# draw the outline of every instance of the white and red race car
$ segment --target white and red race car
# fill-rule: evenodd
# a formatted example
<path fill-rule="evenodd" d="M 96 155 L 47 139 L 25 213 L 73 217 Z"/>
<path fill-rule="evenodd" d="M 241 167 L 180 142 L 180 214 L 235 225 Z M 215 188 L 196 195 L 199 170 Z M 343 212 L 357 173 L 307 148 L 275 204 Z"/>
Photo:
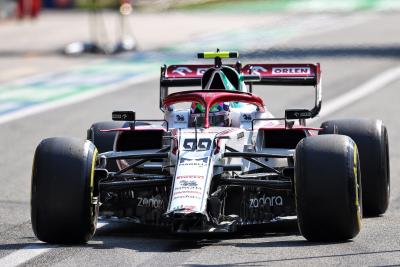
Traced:
<path fill-rule="evenodd" d="M 87 141 L 65 138 L 51 138 L 43 140 L 36 149 L 32 178 L 32 223 L 35 234 L 42 241 L 53 243 L 76 243 L 88 241 L 94 233 L 98 216 L 124 218 L 137 223 L 165 227 L 176 233 L 207 232 L 232 232 L 243 226 L 269 225 L 290 219 L 297 220 L 300 232 L 308 240 L 330 241 L 351 239 L 360 232 L 362 215 L 376 216 L 385 212 L 388 206 L 390 186 L 387 130 L 381 121 L 348 119 L 327 121 L 318 128 L 306 127 L 306 120 L 316 116 L 321 108 L 321 73 L 319 64 L 251 64 L 243 66 L 238 62 L 234 65 L 222 65 L 222 58 L 239 57 L 237 52 L 201 52 L 198 57 L 215 59 L 214 65 L 175 65 L 162 67 L 160 85 L 160 107 L 165 117 L 158 120 L 137 120 L 133 111 L 113 111 L 113 121 L 96 123 L 89 127 Z M 252 87 L 260 85 L 306 85 L 315 87 L 315 106 L 311 109 L 286 109 L 284 118 L 275 118 L 265 108 L 263 100 L 252 93 Z M 198 89 L 169 93 L 169 87 L 198 87 Z"/>

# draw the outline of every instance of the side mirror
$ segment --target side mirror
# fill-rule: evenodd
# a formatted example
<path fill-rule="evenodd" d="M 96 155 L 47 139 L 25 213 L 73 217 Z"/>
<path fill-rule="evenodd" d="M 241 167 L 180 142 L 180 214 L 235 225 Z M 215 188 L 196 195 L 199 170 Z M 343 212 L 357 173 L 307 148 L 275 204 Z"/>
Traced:
<path fill-rule="evenodd" d="M 307 119 L 312 117 L 312 115 L 311 111 L 304 109 L 287 109 L 289 110 L 285 110 L 285 119 L 290 120 L 294 120 L 299 119 L 299 120 L 303 119 Z"/>
<path fill-rule="evenodd" d="M 115 121 L 135 121 L 135 112 L 133 111 L 113 111 L 112 114 L 112 120 Z"/>

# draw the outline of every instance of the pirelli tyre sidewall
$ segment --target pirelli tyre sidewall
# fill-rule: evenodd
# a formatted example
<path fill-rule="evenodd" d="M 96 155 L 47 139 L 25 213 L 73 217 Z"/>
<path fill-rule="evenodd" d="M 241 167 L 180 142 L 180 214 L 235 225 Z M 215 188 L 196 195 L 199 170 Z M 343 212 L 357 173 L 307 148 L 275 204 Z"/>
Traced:
<path fill-rule="evenodd" d="M 321 126 L 320 134 L 329 134 L 336 133 L 349 136 L 355 141 L 359 150 L 361 166 L 362 185 L 363 195 L 363 216 L 378 216 L 386 211 L 389 205 L 390 193 L 390 171 L 389 156 L 388 135 L 386 127 L 380 120 L 360 119 L 338 119 L 324 122 Z"/>
<path fill-rule="evenodd" d="M 94 145 L 89 141 L 84 141 L 77 139 L 56 137 L 43 140 L 37 147 L 34 158 L 32 172 L 31 195 L 31 218 L 33 230 L 38 239 L 45 242 L 66 244 L 77 243 L 86 243 L 93 235 L 96 228 L 98 212 L 98 202 L 93 194 L 95 185 L 94 182 L 94 171 L 97 151 Z"/>
<path fill-rule="evenodd" d="M 295 198 L 299 229 L 302 235 L 309 241 L 342 241 L 350 239 L 354 237 L 359 233 L 361 226 L 362 209 L 361 196 L 361 180 L 357 146 L 351 138 L 341 135 L 324 135 L 304 138 L 296 147 L 295 160 Z"/>

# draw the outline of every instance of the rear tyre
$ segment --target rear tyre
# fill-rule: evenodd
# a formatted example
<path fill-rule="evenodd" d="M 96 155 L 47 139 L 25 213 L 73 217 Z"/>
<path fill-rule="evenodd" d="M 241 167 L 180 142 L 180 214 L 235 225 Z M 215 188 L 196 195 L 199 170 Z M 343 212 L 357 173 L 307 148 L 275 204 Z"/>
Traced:
<path fill-rule="evenodd" d="M 354 142 L 348 136 L 334 135 L 325 135 L 304 138 L 296 147 L 295 162 L 295 194 L 299 228 L 302 235 L 309 241 L 342 241 L 350 239 L 354 237 L 359 233 L 361 226 L 361 204 L 359 200 L 361 196 L 360 176 L 360 172 L 357 148 Z"/>
<path fill-rule="evenodd" d="M 342 119 L 324 122 L 321 126 L 320 134 L 329 134 L 336 133 L 348 136 L 354 140 L 359 150 L 360 156 L 362 180 L 363 202 L 363 214 L 366 216 L 377 216 L 384 213 L 388 209 L 390 194 L 390 175 L 389 154 L 388 137 L 387 130 L 382 121 L 365 119 Z"/>
<path fill-rule="evenodd" d="M 107 121 L 103 122 L 98 122 L 93 124 L 88 130 L 87 135 L 87 139 L 93 143 L 97 149 L 99 153 L 105 153 L 103 152 L 113 151 L 115 138 L 118 132 L 117 131 L 105 132 L 100 131 L 103 130 L 107 130 L 128 127 L 127 122 L 121 121 Z M 107 161 L 106 169 L 111 172 L 115 172 L 119 170 L 118 166 L 115 160 Z M 136 122 L 135 125 L 138 126 L 149 125 L 148 123 L 142 122 Z"/>
<path fill-rule="evenodd" d="M 91 141 L 94 144 L 100 154 L 101 153 L 111 151 L 113 151 L 114 141 L 118 131 L 106 132 L 101 132 L 101 130 L 106 130 L 120 128 L 124 127 L 126 123 L 121 121 L 109 121 L 107 122 L 99 122 L 92 124 L 87 133 L 87 139 Z M 106 169 L 109 171 L 115 172 L 119 170 L 115 160 L 107 161 Z"/>
<path fill-rule="evenodd" d="M 98 213 L 98 203 L 93 195 L 95 185 L 94 182 L 94 170 L 97 151 L 94 145 L 89 141 L 82 141 L 77 139 L 63 138 L 50 138 L 42 141 L 37 147 L 34 158 L 32 172 L 31 197 L 31 217 L 33 230 L 38 239 L 45 242 L 66 244 L 77 243 L 86 243 L 93 235 L 96 228 Z"/>

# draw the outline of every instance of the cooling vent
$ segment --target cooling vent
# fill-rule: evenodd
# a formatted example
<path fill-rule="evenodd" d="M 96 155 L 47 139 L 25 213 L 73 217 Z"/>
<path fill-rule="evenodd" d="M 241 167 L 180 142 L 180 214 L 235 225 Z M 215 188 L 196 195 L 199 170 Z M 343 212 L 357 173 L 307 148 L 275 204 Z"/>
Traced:
<path fill-rule="evenodd" d="M 147 130 L 145 131 L 132 131 L 122 132 L 119 136 L 116 146 L 116 150 L 119 151 L 142 150 L 149 149 L 160 149 L 162 146 L 162 142 L 163 130 Z"/>
<path fill-rule="evenodd" d="M 265 130 L 264 133 L 264 147 L 267 148 L 276 148 L 295 149 L 297 144 L 299 143 L 299 141 L 307 136 L 304 130 Z"/>

